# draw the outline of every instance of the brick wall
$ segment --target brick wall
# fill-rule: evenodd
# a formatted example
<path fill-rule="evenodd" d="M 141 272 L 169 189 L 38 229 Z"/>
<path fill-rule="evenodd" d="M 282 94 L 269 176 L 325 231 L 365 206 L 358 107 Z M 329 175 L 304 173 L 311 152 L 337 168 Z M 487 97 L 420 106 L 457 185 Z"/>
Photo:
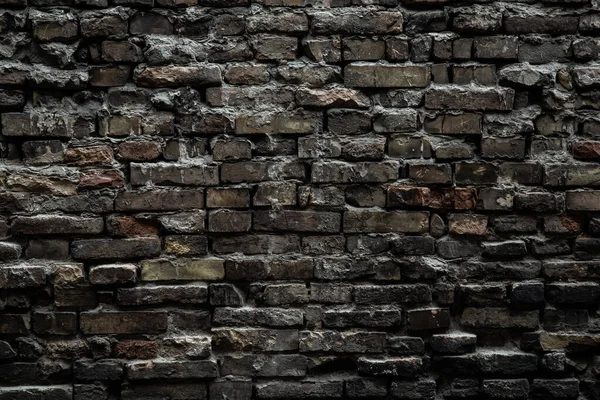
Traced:
<path fill-rule="evenodd" d="M 600 116 L 600 3 L 596 0 L 507 1 L 391 0 L 0 0 L 0 188 L 0 400 L 208 400 L 357 398 L 427 400 L 478 399 L 600 399 Z"/>

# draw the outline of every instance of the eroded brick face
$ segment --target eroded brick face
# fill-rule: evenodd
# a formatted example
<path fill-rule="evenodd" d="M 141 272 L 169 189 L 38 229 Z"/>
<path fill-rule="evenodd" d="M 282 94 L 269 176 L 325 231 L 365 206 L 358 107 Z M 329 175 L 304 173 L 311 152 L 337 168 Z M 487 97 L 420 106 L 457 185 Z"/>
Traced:
<path fill-rule="evenodd" d="M 402 0 L 0 0 L 0 400 L 242 400 L 257 399 L 554 400 L 600 400 L 600 105 L 600 14 L 597 0 L 498 1 Z"/>

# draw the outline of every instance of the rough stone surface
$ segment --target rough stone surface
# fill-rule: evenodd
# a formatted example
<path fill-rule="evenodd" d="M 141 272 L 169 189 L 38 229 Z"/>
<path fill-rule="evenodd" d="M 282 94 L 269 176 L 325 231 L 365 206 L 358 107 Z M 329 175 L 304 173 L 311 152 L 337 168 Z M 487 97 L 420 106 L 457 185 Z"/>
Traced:
<path fill-rule="evenodd" d="M 247 400 L 252 399 L 551 400 L 600 400 L 600 4 L 599 0 L 475 0 L 0 0 L 0 400 Z"/>

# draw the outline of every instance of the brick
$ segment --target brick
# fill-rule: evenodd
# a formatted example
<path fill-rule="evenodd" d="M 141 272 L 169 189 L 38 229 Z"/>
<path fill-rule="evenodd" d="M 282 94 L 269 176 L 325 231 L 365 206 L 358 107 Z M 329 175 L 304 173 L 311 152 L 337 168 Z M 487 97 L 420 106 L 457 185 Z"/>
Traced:
<path fill-rule="evenodd" d="M 282 279 L 309 279 L 313 277 L 314 263 L 313 259 L 302 258 L 296 259 L 269 260 L 265 261 L 259 259 L 249 259 L 237 261 L 230 261 L 226 263 L 226 277 L 231 280 Z M 299 245 L 296 247 L 295 242 L 285 241 L 281 242 L 274 240 L 268 244 L 282 247 L 282 249 L 276 248 L 272 253 L 278 253 L 282 250 L 299 249 Z M 251 254 L 263 253 L 269 250 L 262 250 Z M 291 239 L 298 239 L 298 244 L 300 238 L 292 237 Z M 283 240 L 289 239 L 284 237 Z M 293 248 L 290 244 L 294 244 Z"/>
<path fill-rule="evenodd" d="M 208 216 L 208 230 L 211 232 L 245 232 L 250 231 L 252 224 L 252 213 L 244 211 L 219 210 L 215 211 L 211 211 Z"/>
<path fill-rule="evenodd" d="M 305 331 L 301 331 L 299 340 L 300 352 L 308 352 L 319 351 L 335 353 L 379 353 L 384 351 L 385 345 L 385 334 L 378 332 L 348 332 L 326 331 L 321 332 Z"/>
<path fill-rule="evenodd" d="M 473 44 L 474 50 L 474 57 L 481 59 L 517 59 L 518 55 L 518 38 L 515 36 L 497 36 L 493 37 L 476 37 Z"/>
<path fill-rule="evenodd" d="M 97 260 L 112 259 L 120 257 L 126 259 L 152 257 L 158 255 L 161 250 L 160 239 L 151 237 L 142 237 L 133 239 L 97 239 L 77 240 L 72 242 L 71 247 L 72 257 L 87 260 Z"/>
<path fill-rule="evenodd" d="M 507 398 L 514 399 L 527 399 L 529 392 L 529 382 L 525 379 L 502 380 L 498 379 L 490 380 L 484 380 L 482 388 L 488 398 L 497 399 L 503 399 Z"/>
<path fill-rule="evenodd" d="M 463 312 L 460 320 L 462 325 L 473 328 L 502 329 L 506 329 L 510 328 L 517 329 L 537 329 L 539 321 L 538 311 L 525 311 L 511 312 L 510 310 L 501 308 L 466 308 Z"/>
<path fill-rule="evenodd" d="M 100 285 L 122 284 L 127 283 L 135 283 L 137 270 L 136 266 L 132 264 L 107 264 L 103 265 L 100 265 L 90 268 L 89 275 L 90 283 Z"/>
<path fill-rule="evenodd" d="M 96 67 L 92 67 L 89 72 L 90 76 L 89 83 L 95 87 L 113 87 L 125 85 L 130 77 L 131 73 L 131 68 L 127 66 L 123 66 L 107 67 L 100 66 Z"/>
<path fill-rule="evenodd" d="M 304 320 L 302 311 L 293 309 L 265 308 L 256 309 L 240 308 L 217 308 L 214 313 L 213 320 L 215 324 L 227 326 L 255 326 L 280 327 L 288 327 L 301 326 Z"/>
<path fill-rule="evenodd" d="M 129 379 L 134 380 L 172 379 L 190 379 L 213 378 L 217 376 L 218 370 L 216 362 L 209 360 L 204 360 L 200 361 L 155 361 L 151 363 L 141 362 L 136 362 L 127 364 L 126 368 Z"/>
<path fill-rule="evenodd" d="M 315 113 L 303 111 L 304 112 L 286 113 L 261 113 L 248 115 L 243 113 L 236 118 L 236 128 L 235 130 L 237 134 L 267 134 L 271 133 L 286 134 L 305 134 L 318 133 L 321 128 L 321 117 Z"/>
<path fill-rule="evenodd" d="M 89 234 L 98 234 L 103 232 L 104 228 L 104 222 L 102 218 L 86 218 L 67 216 L 43 215 L 39 215 L 34 217 L 18 217 L 14 219 L 11 225 L 11 232 L 18 234 L 35 235 L 68 234 L 82 235 Z"/>
<path fill-rule="evenodd" d="M 532 16 L 509 15 L 504 18 L 504 27 L 507 33 L 521 34 L 522 33 L 545 33 L 557 35 L 577 32 L 578 26 L 579 18 L 574 16 L 530 15 Z"/>
<path fill-rule="evenodd" d="M 33 23 L 33 34 L 36 39 L 43 42 L 52 41 L 71 41 L 77 39 L 78 25 L 75 15 L 68 13 L 47 13 L 36 10 L 30 15 Z"/>
<path fill-rule="evenodd" d="M 475 89 L 471 88 L 456 87 L 450 90 L 443 88 L 429 89 L 425 95 L 425 108 L 432 109 L 449 109 L 489 111 L 493 110 L 504 111 L 511 110 L 513 106 L 514 96 L 514 90 L 505 88 L 499 89 L 493 88 L 479 88 Z"/>
<path fill-rule="evenodd" d="M 44 164 L 57 163 L 63 161 L 64 153 L 64 145 L 58 140 L 48 140 L 46 141 L 32 141 L 24 142 L 22 149 L 24 157 L 27 163 L 32 164 Z"/>
<path fill-rule="evenodd" d="M 312 29 L 315 34 L 329 34 L 334 33 L 363 35 L 368 34 L 393 34 L 402 32 L 403 16 L 401 12 L 385 11 L 378 12 L 366 11 L 351 8 L 341 15 L 333 15 L 327 12 L 318 12 L 314 14 L 312 22 Z"/>
<path fill-rule="evenodd" d="M 302 393 L 310 398 L 341 398 L 341 394 L 343 390 L 343 381 L 323 381 L 317 380 L 315 381 L 303 381 L 299 382 L 281 381 L 276 381 L 256 384 L 257 399 L 278 399 L 285 398 L 288 393 Z"/>
<path fill-rule="evenodd" d="M 221 374 L 225 375 L 248 376 L 264 377 L 283 376 L 293 376 L 297 377 L 306 375 L 307 361 L 305 357 L 300 355 L 284 355 L 253 355 L 231 356 L 226 356 L 223 360 L 221 367 Z"/>
<path fill-rule="evenodd" d="M 298 330 L 294 329 L 284 329 L 274 330 L 255 328 L 216 328 L 212 330 L 212 345 L 213 349 L 230 351 L 252 351 L 267 352 L 288 351 L 292 350 L 297 351 L 299 338 Z"/>
<path fill-rule="evenodd" d="M 114 345 L 112 351 L 113 356 L 118 358 L 133 359 L 151 359 L 156 357 L 158 353 L 158 345 L 156 341 L 148 340 L 121 340 Z"/>
<path fill-rule="evenodd" d="M 577 379 L 534 379 L 531 387 L 531 391 L 533 398 L 538 399 L 551 397 L 560 398 L 577 398 L 579 394 L 579 383 Z"/>
<path fill-rule="evenodd" d="M 417 121 L 418 115 L 414 110 L 408 109 L 400 110 L 393 113 L 388 113 L 381 115 L 374 119 L 373 124 L 373 130 L 378 133 L 389 133 L 412 132 L 417 131 Z"/>
<path fill-rule="evenodd" d="M 173 87 L 189 85 L 190 86 L 217 86 L 221 84 L 221 71 L 217 66 L 211 65 L 199 67 L 175 66 L 153 67 L 147 67 L 139 72 L 136 78 L 136 83 L 141 86 L 146 87 Z"/>
<path fill-rule="evenodd" d="M 428 286 L 420 284 L 414 285 L 404 285 L 356 286 L 354 292 L 354 296 L 356 304 L 368 304 L 373 301 L 373 304 L 392 304 L 397 302 L 406 303 L 427 303 L 431 301 L 431 292 Z"/>
<path fill-rule="evenodd" d="M 436 384 L 435 380 L 429 379 L 421 379 L 423 380 L 414 381 L 392 382 L 391 389 L 391 393 L 394 398 L 405 399 L 413 398 L 426 400 L 435 398 L 436 388 Z"/>
<path fill-rule="evenodd" d="M 341 217 L 340 213 L 326 212 L 298 211 L 279 211 L 278 212 L 264 211 L 255 211 L 253 219 L 254 221 L 254 229 L 258 231 L 279 231 L 281 230 L 295 232 L 328 232 L 333 233 L 338 232 L 341 224 Z"/>
<path fill-rule="evenodd" d="M 472 353 L 475 349 L 477 336 L 473 334 L 463 333 L 456 333 L 454 334 L 444 334 L 432 335 L 431 342 L 431 346 L 434 352 L 445 354 L 459 354 Z"/>
<path fill-rule="evenodd" d="M 224 278 L 224 261 L 217 259 L 181 259 L 174 261 L 157 259 L 159 260 L 146 260 L 141 263 L 141 276 L 143 281 L 151 281 L 194 280 L 218 280 Z"/>
<path fill-rule="evenodd" d="M 409 310 L 407 313 L 408 330 L 433 330 L 442 328 L 448 328 L 450 324 L 450 313 L 448 309 L 434 308 L 429 309 Z"/>
<path fill-rule="evenodd" d="M 45 387 L 39 386 L 41 387 L 28 387 L 26 390 L 21 387 L 9 387 L 0 389 L 0 399 L 6 400 L 18 398 L 22 400 L 33 400 L 41 398 L 50 398 L 58 400 L 67 400 L 73 398 L 72 388 L 64 386 L 49 386 Z"/>
<path fill-rule="evenodd" d="M 367 133 L 371 130 L 371 117 L 369 113 L 361 111 L 346 109 L 333 109 L 327 111 L 327 123 L 329 132 L 336 135 L 347 135 Z"/>
<path fill-rule="evenodd" d="M 265 65 L 260 65 L 240 64 L 238 65 L 232 65 L 227 68 L 224 73 L 224 80 L 231 84 L 237 85 L 238 84 L 259 84 L 268 82 L 270 80 L 270 76 Z"/>
<path fill-rule="evenodd" d="M 102 56 L 103 60 L 110 62 L 138 62 L 143 61 L 143 52 L 141 48 L 134 43 L 127 41 L 103 41 L 101 47 Z"/>
<path fill-rule="evenodd" d="M 344 232 L 354 233 L 359 232 L 396 232 L 413 233 L 426 232 L 429 228 L 429 213 L 425 212 L 404 212 L 400 211 L 392 212 L 362 211 L 347 211 L 344 213 L 343 224 Z"/>
<path fill-rule="evenodd" d="M 279 205 L 284 206 L 295 205 L 297 202 L 297 191 L 296 184 L 291 182 L 266 182 L 264 183 L 259 183 L 253 198 L 253 204 L 256 206 L 274 206 Z"/>
<path fill-rule="evenodd" d="M 68 286 L 54 286 L 54 302 L 57 307 L 75 307 L 85 309 L 97 307 L 98 301 L 95 289 L 90 285 L 81 284 L 75 285 L 72 284 Z"/>
<path fill-rule="evenodd" d="M 130 191 L 120 192 L 117 196 L 115 202 L 115 208 L 119 211 L 165 211 L 195 209 L 204 207 L 204 190 L 161 190 L 153 189 L 146 191 Z"/>
<path fill-rule="evenodd" d="M 131 217 L 114 217 L 112 216 L 107 218 L 106 225 L 107 223 L 107 231 L 114 236 L 126 236 L 157 235 L 159 232 L 159 228 L 155 222 L 150 220 Z"/>
<path fill-rule="evenodd" d="M 18 289 L 38 287 L 44 286 L 46 282 L 46 271 L 43 266 L 35 265 L 31 265 L 23 264 L 25 265 L 7 266 L 2 266 L 0 269 L 0 288 L 5 289 Z"/>
<path fill-rule="evenodd" d="M 386 43 L 380 40 L 357 38 L 346 38 L 342 40 L 343 52 L 343 58 L 347 61 L 376 61 L 384 58 Z"/>
<path fill-rule="evenodd" d="M 467 113 L 455 115 L 449 114 L 436 117 L 435 119 L 427 120 L 425 124 L 425 129 L 429 132 L 436 134 L 452 135 L 457 134 L 482 134 L 482 118 L 480 114 Z"/>
<path fill-rule="evenodd" d="M 599 170 L 597 166 L 592 164 L 586 164 L 570 165 L 558 164 L 554 165 L 550 164 L 545 166 L 544 171 L 544 185 L 551 186 L 597 186 L 596 179 L 593 178 L 598 172 Z"/>
<path fill-rule="evenodd" d="M 301 106 L 308 107 L 319 107 L 338 108 L 342 107 L 347 108 L 366 108 L 370 106 L 371 102 L 367 96 L 358 91 L 351 89 L 337 88 L 339 89 L 320 89 L 300 88 L 296 93 L 296 103 Z"/>
<path fill-rule="evenodd" d="M 300 237 L 293 235 L 248 235 L 236 237 L 228 237 L 214 238 L 213 247 L 216 253 L 231 253 L 240 252 L 247 255 L 273 253 L 280 254 L 295 250 L 300 248 Z"/>
<path fill-rule="evenodd" d="M 206 284 L 193 284 L 195 285 L 177 286 L 171 285 L 151 286 L 147 286 L 132 288 L 122 288 L 117 290 L 117 299 L 119 304 L 127 306 L 146 305 L 179 304 L 205 304 L 208 300 L 208 288 Z"/>
<path fill-rule="evenodd" d="M 449 232 L 458 235 L 484 235 L 487 233 L 488 217 L 483 215 L 465 214 L 451 214 L 448 216 L 449 226 Z"/>
<path fill-rule="evenodd" d="M 166 330 L 167 326 L 167 313 L 163 311 L 136 311 L 108 312 L 104 311 L 102 312 L 82 312 L 80 315 L 80 329 L 85 334 L 129 334 L 158 333 Z"/>
<path fill-rule="evenodd" d="M 600 207 L 600 191 L 568 191 L 566 194 L 566 203 L 567 209 L 571 210 L 580 211 L 597 211 Z"/>
<path fill-rule="evenodd" d="M 38 334 L 47 335 L 73 335 L 77 333 L 77 317 L 76 313 L 68 312 L 59 312 L 55 313 L 43 312 L 35 312 L 32 317 L 33 330 Z"/>
<path fill-rule="evenodd" d="M 252 158 L 252 150 L 251 152 L 252 145 L 250 141 L 239 139 L 232 140 L 218 140 L 213 143 L 212 148 L 213 160 L 218 161 L 224 161 L 247 160 Z"/>
<path fill-rule="evenodd" d="M 408 177 L 418 184 L 452 184 L 452 170 L 450 164 L 409 164 L 409 170 Z"/>
<path fill-rule="evenodd" d="M 344 74 L 344 82 L 347 86 L 354 87 L 365 87 L 400 88 L 425 87 L 429 85 L 431 79 L 429 67 L 421 66 L 406 66 L 386 65 L 359 63 L 353 63 L 345 67 Z"/>
<path fill-rule="evenodd" d="M 242 188 L 211 188 L 207 190 L 206 197 L 206 204 L 207 208 L 245 208 L 250 206 L 250 194 L 248 189 Z"/>
<path fill-rule="evenodd" d="M 161 164 L 145 164 L 131 163 L 131 183 L 135 186 L 139 186 L 151 183 L 158 185 L 179 185 L 204 186 L 217 185 L 219 181 L 218 172 L 218 167 L 213 165 L 199 166 L 191 166 L 167 163 Z"/>
<path fill-rule="evenodd" d="M 295 60 L 298 49 L 298 39 L 293 37 L 271 35 L 265 34 L 260 34 L 255 37 L 253 44 L 256 54 L 256 60 Z"/>
<path fill-rule="evenodd" d="M 200 235 L 170 235 L 165 238 L 165 253 L 170 254 L 174 254 L 180 256 L 190 256 L 207 254 L 208 248 L 208 240 L 206 236 Z"/>
<path fill-rule="evenodd" d="M 374 312 L 368 308 L 357 307 L 352 309 L 329 309 L 322 314 L 324 326 L 330 328 L 346 328 L 355 326 L 375 328 L 376 327 L 387 327 L 401 325 L 403 324 L 402 317 L 402 311 L 394 307 L 387 308 L 383 307 Z"/>
<path fill-rule="evenodd" d="M 360 373 L 365 375 L 372 376 L 402 377 L 407 378 L 415 377 L 419 375 L 423 367 L 422 359 L 415 357 L 403 357 L 379 359 L 360 357 L 357 361 L 357 368 Z"/>
<path fill-rule="evenodd" d="M 325 163 L 320 161 L 312 164 L 312 174 L 311 179 L 313 183 L 328 183 L 333 182 L 352 183 L 386 182 L 391 180 L 395 180 L 398 176 L 398 164 L 392 161 L 374 162 L 361 162 L 354 164 L 350 164 L 332 161 Z"/>

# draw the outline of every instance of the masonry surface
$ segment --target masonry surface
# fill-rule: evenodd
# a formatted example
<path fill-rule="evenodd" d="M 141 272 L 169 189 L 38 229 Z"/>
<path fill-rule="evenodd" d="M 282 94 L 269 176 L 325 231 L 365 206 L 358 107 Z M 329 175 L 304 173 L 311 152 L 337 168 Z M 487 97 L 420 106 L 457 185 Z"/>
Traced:
<path fill-rule="evenodd" d="M 488 399 L 600 400 L 600 63 L 600 2 L 583 0 L 456 2 L 439 0 L 183 0 L 0 0 L 0 400 L 203 400 L 379 398 L 417 400 Z"/>

